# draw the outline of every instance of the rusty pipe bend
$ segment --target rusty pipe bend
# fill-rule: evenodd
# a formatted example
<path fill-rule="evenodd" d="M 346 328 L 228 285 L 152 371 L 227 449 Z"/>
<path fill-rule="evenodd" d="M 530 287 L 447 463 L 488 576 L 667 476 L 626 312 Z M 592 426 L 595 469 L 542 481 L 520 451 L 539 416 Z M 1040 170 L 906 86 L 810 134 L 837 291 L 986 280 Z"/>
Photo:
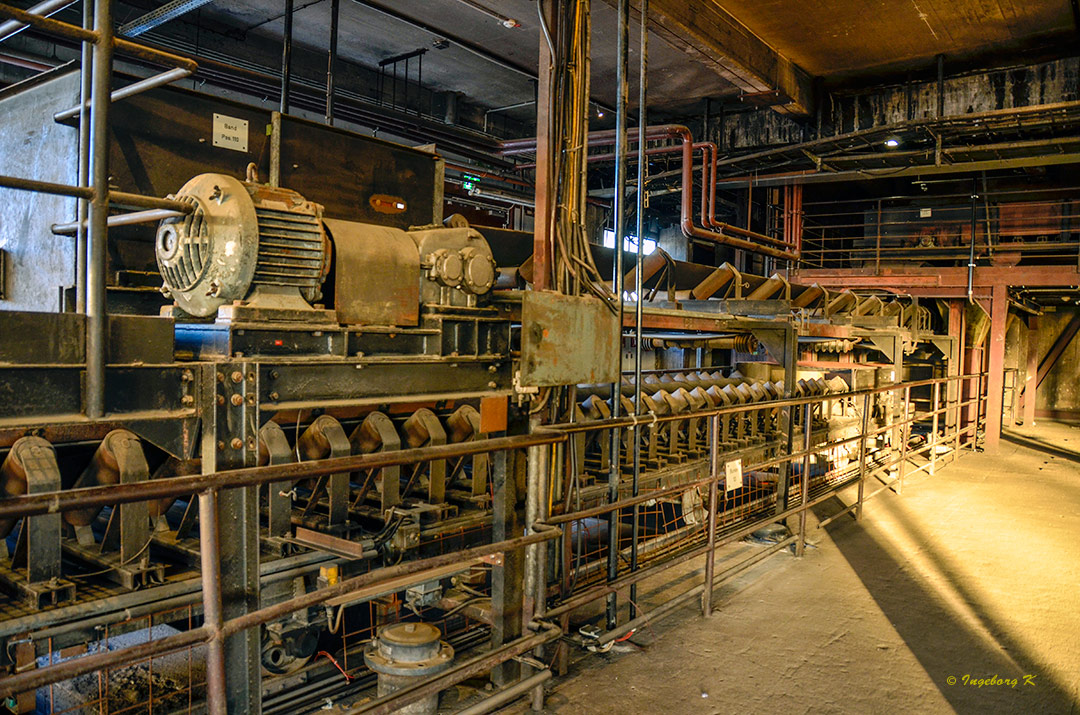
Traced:
<path fill-rule="evenodd" d="M 696 226 L 692 215 L 693 153 L 695 145 L 691 131 L 684 124 L 650 125 L 642 132 L 640 128 L 627 130 L 627 141 L 675 139 L 681 141 L 682 163 L 681 179 L 682 183 L 680 225 L 685 237 L 709 240 L 735 248 L 795 262 L 799 260 L 799 252 L 782 249 L 791 246 L 784 241 L 716 221 L 713 214 L 708 223 L 719 231 Z M 506 157 L 535 151 L 537 143 L 536 138 L 503 141 L 499 143 L 499 153 Z M 615 129 L 589 133 L 588 139 L 591 146 L 613 145 L 618 135 Z M 710 172 L 713 177 L 711 183 L 715 186 L 715 166 L 717 159 L 715 145 L 710 142 L 702 142 L 697 145 L 706 153 L 712 151 L 713 158 Z M 782 247 L 775 248 L 754 241 Z"/>

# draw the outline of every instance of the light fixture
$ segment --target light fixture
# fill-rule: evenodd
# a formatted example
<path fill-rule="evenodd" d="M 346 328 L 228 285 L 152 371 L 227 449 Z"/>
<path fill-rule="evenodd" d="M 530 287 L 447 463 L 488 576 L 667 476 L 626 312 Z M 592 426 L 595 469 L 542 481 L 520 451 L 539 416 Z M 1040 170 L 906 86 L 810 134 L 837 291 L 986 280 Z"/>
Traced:
<path fill-rule="evenodd" d="M 888 138 L 885 142 L 885 146 L 889 148 L 895 148 L 899 146 L 899 140 L 895 138 Z"/>

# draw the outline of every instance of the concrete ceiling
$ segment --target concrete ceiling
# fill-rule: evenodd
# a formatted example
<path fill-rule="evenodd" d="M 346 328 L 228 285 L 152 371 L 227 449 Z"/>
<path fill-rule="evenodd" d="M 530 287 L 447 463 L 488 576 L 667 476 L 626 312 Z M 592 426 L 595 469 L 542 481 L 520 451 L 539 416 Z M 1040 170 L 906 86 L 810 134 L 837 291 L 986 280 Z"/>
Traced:
<path fill-rule="evenodd" d="M 929 64 L 941 53 L 950 61 L 984 57 L 991 51 L 1007 62 L 1017 52 L 1043 45 L 1071 42 L 1074 53 L 1080 40 L 1074 9 L 1077 0 L 802 0 L 714 0 L 755 34 L 813 75 L 828 77 L 868 75 Z"/>
<path fill-rule="evenodd" d="M 375 68 L 380 60 L 420 48 L 430 48 L 423 59 L 423 83 L 431 89 L 461 92 L 482 106 L 497 107 L 533 99 L 533 83 L 520 73 L 499 66 L 453 44 L 440 51 L 431 46 L 440 33 L 419 29 L 359 2 L 341 0 L 339 54 L 344 59 Z M 535 0 L 487 0 L 477 3 L 517 20 L 521 26 L 513 29 L 458 0 L 384 0 L 382 4 L 427 26 L 470 41 L 494 55 L 535 73 L 540 35 Z M 650 35 L 650 106 L 677 106 L 696 99 L 734 94 L 739 90 L 708 67 L 679 51 L 657 36 Z M 280 40 L 283 30 L 281 0 L 217 0 L 202 8 L 201 23 L 214 22 Z M 611 105 L 615 102 L 616 33 L 616 10 L 601 2 L 593 3 L 592 68 L 592 95 L 594 100 Z M 295 0 L 294 42 L 324 52 L 328 43 L 330 0 Z M 637 27 L 632 28 L 632 66 L 637 64 Z M 416 62 L 410 62 L 410 76 L 416 80 Z"/>

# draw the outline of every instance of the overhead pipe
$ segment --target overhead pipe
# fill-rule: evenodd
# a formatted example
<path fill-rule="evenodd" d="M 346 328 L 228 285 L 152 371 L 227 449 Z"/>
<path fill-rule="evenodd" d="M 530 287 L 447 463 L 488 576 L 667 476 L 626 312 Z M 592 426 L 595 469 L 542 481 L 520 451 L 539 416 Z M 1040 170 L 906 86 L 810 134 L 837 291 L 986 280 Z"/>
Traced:
<path fill-rule="evenodd" d="M 47 17 L 57 13 L 66 8 L 74 4 L 79 0 L 45 0 L 29 8 L 26 12 L 36 15 Z M 14 20 L 8 20 L 0 25 L 0 42 L 4 41 L 26 29 L 30 25 Z"/>
<path fill-rule="evenodd" d="M 737 249 L 798 263 L 800 257 L 798 252 L 789 248 L 775 248 L 767 244 L 784 247 L 783 241 L 721 222 L 710 221 L 713 230 L 695 225 L 693 215 L 692 182 L 694 141 L 690 130 L 686 126 L 673 124 L 646 127 L 644 131 L 632 129 L 628 131 L 628 141 L 647 141 L 671 139 L 681 140 L 682 162 L 681 177 L 682 181 L 680 226 L 685 237 L 711 241 Z M 499 153 L 505 157 L 531 153 L 536 150 L 536 138 L 525 138 L 499 141 Z M 589 133 L 588 138 L 590 146 L 601 146 L 614 144 L 617 136 L 613 129 Z"/>

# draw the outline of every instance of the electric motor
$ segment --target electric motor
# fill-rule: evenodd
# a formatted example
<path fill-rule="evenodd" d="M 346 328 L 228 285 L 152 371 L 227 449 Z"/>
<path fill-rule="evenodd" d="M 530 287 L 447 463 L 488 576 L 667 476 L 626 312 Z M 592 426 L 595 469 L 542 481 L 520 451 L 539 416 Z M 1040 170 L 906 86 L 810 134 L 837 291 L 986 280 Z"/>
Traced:
<path fill-rule="evenodd" d="M 261 285 L 281 299 L 298 295 L 309 303 L 319 299 L 321 285 L 329 269 L 331 250 L 322 223 L 322 207 L 287 189 L 242 182 L 223 174 L 204 174 L 192 178 L 172 198 L 192 205 L 195 209 L 185 216 L 163 220 L 157 231 L 155 251 L 163 282 L 163 292 L 172 297 L 183 311 L 197 317 L 213 317 L 219 307 L 246 298 Z"/>

